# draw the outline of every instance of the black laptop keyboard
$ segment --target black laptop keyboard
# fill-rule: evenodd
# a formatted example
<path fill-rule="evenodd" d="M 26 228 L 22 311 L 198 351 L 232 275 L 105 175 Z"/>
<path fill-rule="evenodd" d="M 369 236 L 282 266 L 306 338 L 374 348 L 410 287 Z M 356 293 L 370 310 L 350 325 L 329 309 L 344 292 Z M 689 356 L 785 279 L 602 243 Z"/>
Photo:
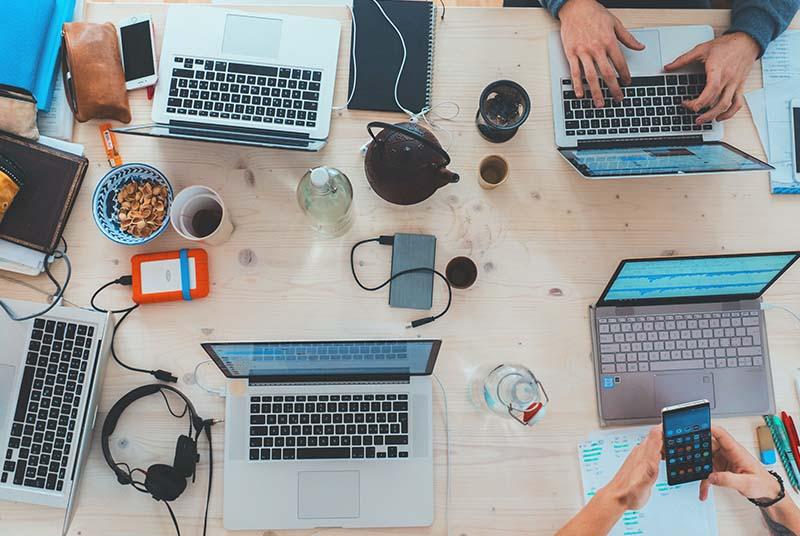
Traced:
<path fill-rule="evenodd" d="M 198 117 L 218 118 L 253 123 L 316 128 L 322 78 L 321 70 L 245 64 L 200 58 L 174 57 L 166 113 Z"/>
<path fill-rule="evenodd" d="M 697 98 L 705 87 L 705 74 L 682 74 L 633 77 L 630 86 L 621 87 L 625 98 L 620 102 L 614 101 L 606 84 L 601 80 L 604 103 L 604 108 L 595 108 L 586 80 L 582 80 L 585 90 L 584 98 L 580 99 L 575 94 L 571 79 L 567 78 L 562 79 L 562 88 L 565 128 L 567 136 L 605 136 L 623 134 L 642 134 L 649 136 L 666 133 L 696 134 L 713 129 L 711 122 L 696 126 L 695 121 L 703 111 L 696 113 L 684 107 L 682 102 Z"/>
<path fill-rule="evenodd" d="M 95 327 L 78 323 L 36 319 L 30 341 L 23 376 L 12 424 L 9 442 L 0 479 L 1 483 L 57 491 L 62 491 L 71 453 L 87 368 L 89 362 Z"/>
<path fill-rule="evenodd" d="M 409 411 L 407 394 L 347 394 L 341 395 L 279 396 L 250 396 L 250 441 L 249 460 L 366 459 L 409 458 Z"/>

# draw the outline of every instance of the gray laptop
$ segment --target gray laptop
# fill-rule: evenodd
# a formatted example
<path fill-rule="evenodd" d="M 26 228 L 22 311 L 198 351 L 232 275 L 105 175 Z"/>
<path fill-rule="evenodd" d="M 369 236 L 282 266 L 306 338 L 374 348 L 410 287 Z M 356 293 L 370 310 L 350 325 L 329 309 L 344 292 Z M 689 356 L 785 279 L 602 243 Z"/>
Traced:
<path fill-rule="evenodd" d="M 96 415 L 103 372 L 107 360 L 112 323 L 107 315 L 81 309 L 57 306 L 40 318 L 19 322 L 12 320 L 0 309 L 0 339 L 4 348 L 0 355 L 0 452 L 4 453 L 0 475 L 0 499 L 66 509 L 64 534 L 72 517 L 78 480 L 87 457 Z M 2 300 L 19 316 L 33 314 L 42 309 L 41 304 L 9 300 Z"/>
<path fill-rule="evenodd" d="M 624 99 L 620 102 L 614 101 L 605 82 L 600 83 L 605 107 L 596 108 L 591 99 L 585 79 L 583 83 L 586 94 L 581 98 L 576 95 L 559 32 L 552 32 L 549 38 L 549 57 L 555 140 L 559 152 L 584 179 L 605 179 L 768 170 L 771 166 L 744 152 L 723 142 L 723 124 L 715 121 L 696 126 L 695 121 L 700 115 L 685 108 L 682 102 L 696 98 L 705 88 L 705 75 L 702 64 L 697 63 L 672 73 L 664 72 L 663 67 L 696 45 L 715 38 L 712 27 L 699 25 L 636 29 L 631 32 L 647 47 L 642 51 L 636 51 L 620 46 L 632 76 L 631 85 L 622 88 Z"/>
<path fill-rule="evenodd" d="M 589 309 L 601 426 L 658 421 L 662 407 L 699 399 L 709 399 L 714 416 L 723 417 L 774 413 L 775 407 L 764 316 L 761 306 L 761 296 L 798 258 L 796 252 L 674 258 L 637 259 L 622 261 L 598 302 Z"/>
<path fill-rule="evenodd" d="M 345 341 L 317 342 L 206 343 L 202 346 L 229 380 L 226 399 L 225 460 L 223 524 L 227 530 L 295 529 L 323 527 L 392 527 L 432 525 L 434 515 L 431 375 L 442 341 L 417 339 L 396 341 Z"/>

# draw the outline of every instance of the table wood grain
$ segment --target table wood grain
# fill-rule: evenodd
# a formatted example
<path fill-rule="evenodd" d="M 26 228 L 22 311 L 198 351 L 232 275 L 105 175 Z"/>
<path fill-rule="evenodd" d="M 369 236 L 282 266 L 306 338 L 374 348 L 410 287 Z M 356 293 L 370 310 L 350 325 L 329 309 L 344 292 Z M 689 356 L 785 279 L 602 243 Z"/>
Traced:
<path fill-rule="evenodd" d="M 551 535 L 579 509 L 583 500 L 576 445 L 598 428 L 587 313 L 621 258 L 794 249 L 798 199 L 770 195 L 767 173 L 591 182 L 578 177 L 554 150 L 548 76 L 547 35 L 558 26 L 544 11 L 532 9 L 451 8 L 437 29 L 433 103 L 455 102 L 461 109 L 455 121 L 437 121 L 462 180 L 414 207 L 395 207 L 381 200 L 369 189 L 358 148 L 367 141 L 366 122 L 376 119 L 402 121 L 402 115 L 335 111 L 329 145 L 318 154 L 117 136 L 125 162 L 146 162 L 162 170 L 177 189 L 203 183 L 218 190 L 231 210 L 237 230 L 227 244 L 209 249 L 212 289 L 207 300 L 144 306 L 130 316 L 118 337 L 119 355 L 133 365 L 171 370 L 204 417 L 223 417 L 224 401 L 206 394 L 193 382 L 192 369 L 206 357 L 198 344 L 206 340 L 437 337 L 444 341 L 436 371 L 447 388 L 452 446 L 450 534 L 468 536 Z M 437 268 L 458 254 L 472 257 L 480 268 L 476 286 L 455 293 L 452 311 L 443 319 L 412 332 L 403 327 L 420 312 L 387 308 L 387 293 L 364 293 L 353 283 L 348 264 L 349 248 L 358 239 L 397 232 L 434 233 L 438 238 Z M 135 253 L 172 250 L 190 245 L 170 230 L 150 245 L 132 248 L 115 245 L 102 236 L 91 221 L 90 200 L 94 186 L 108 169 L 96 121 L 76 126 L 75 140 L 85 145 L 91 167 L 65 233 L 76 270 L 66 298 L 84 307 L 98 285 L 130 272 L 129 259 Z M 79 504 L 71 536 L 174 534 L 165 506 L 118 483 L 101 458 L 98 428 L 80 488 Z M 546 417 L 531 429 L 478 412 L 468 399 L 467 384 L 478 366 L 515 361 L 529 366 L 543 382 L 552 400 Z M 321 164 L 335 166 L 349 175 L 355 190 L 356 225 L 343 239 L 325 240 L 313 236 L 295 202 L 295 187 L 305 170 Z M 185 425 L 167 414 L 160 397 L 139 402 L 124 415 L 111 445 L 116 458 L 141 467 L 171 462 L 176 438 Z M 478 97 L 485 84 L 502 77 L 516 80 L 529 90 L 534 103 L 531 117 L 512 141 L 496 146 L 482 140 L 473 124 Z M 792 379 L 800 349 L 799 324 L 781 311 L 767 313 L 777 406 L 798 413 Z M 436 519 L 434 526 L 416 529 L 300 531 L 296 534 L 445 535 L 446 446 L 440 393 L 435 389 Z M 18 535 L 48 535 L 60 530 L 62 511 L 5 502 L 0 505 L 0 533 Z M 721 535 L 766 535 L 759 512 L 739 496 L 722 489 L 715 497 Z M 616 11 L 629 27 L 707 22 L 722 33 L 730 20 L 728 11 Z M 196 482 L 174 505 L 184 535 L 201 534 L 208 459 L 203 443 Z M 88 20 L 114 22 L 139 12 L 153 13 L 159 43 L 166 10 L 162 4 L 87 4 Z M 350 20 L 344 8 L 288 8 L 282 11 L 338 18 L 343 26 L 335 104 L 345 102 Z M 120 395 L 150 379 L 125 371 L 112 362 L 104 380 L 98 424 Z M 223 429 L 214 427 L 215 475 L 208 534 L 226 534 L 222 527 Z M 510 162 L 511 178 L 493 192 L 480 189 L 476 175 L 479 160 L 489 154 L 501 154 Z M 725 140 L 762 158 L 763 154 L 747 108 L 725 125 Z M 389 247 L 361 250 L 358 261 L 364 280 L 380 282 L 389 273 Z M 792 269 L 767 293 L 769 301 L 800 308 L 800 271 Z M 754 452 L 758 417 L 718 420 Z M 150 104 L 141 90 L 130 94 L 135 124 L 149 121 Z M 0 296 L 41 300 L 40 294 L 2 279 Z M 130 298 L 124 289 L 107 293 L 105 303 L 123 307 Z M 212 367 L 200 369 L 204 382 L 221 386 L 221 376 Z M 758 65 L 747 80 L 748 90 L 761 86 Z M 435 309 L 444 304 L 445 292 L 436 284 Z M 45 278 L 22 280 L 45 288 Z M 269 530 L 244 534 L 278 535 Z"/>

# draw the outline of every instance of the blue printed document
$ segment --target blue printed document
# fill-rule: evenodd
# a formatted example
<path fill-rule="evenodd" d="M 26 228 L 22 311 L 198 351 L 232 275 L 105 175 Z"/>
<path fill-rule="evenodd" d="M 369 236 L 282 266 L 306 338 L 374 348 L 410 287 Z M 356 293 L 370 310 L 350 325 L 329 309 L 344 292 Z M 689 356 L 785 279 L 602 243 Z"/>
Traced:
<path fill-rule="evenodd" d="M 713 496 L 710 491 L 708 499 L 702 503 L 698 498 L 699 481 L 670 487 L 666 481 L 665 465 L 663 460 L 660 464 L 659 474 L 649 501 L 641 510 L 627 511 L 610 532 L 610 536 L 705 536 L 718 536 L 718 530 Z M 594 495 L 613 478 L 633 448 L 643 440 L 650 428 L 646 426 L 604 431 L 592 434 L 586 442 L 579 444 L 579 459 L 584 491 L 584 504 L 589 502 Z"/>

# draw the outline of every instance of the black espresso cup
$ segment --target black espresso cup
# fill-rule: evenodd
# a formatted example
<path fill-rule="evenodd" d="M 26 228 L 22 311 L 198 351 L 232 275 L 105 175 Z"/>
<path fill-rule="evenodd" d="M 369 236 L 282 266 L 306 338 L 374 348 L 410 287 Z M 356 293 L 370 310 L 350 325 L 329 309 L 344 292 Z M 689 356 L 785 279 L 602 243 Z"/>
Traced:
<path fill-rule="evenodd" d="M 531 100 L 525 89 L 517 83 L 509 80 L 499 80 L 488 85 L 481 94 L 475 122 L 480 134 L 487 140 L 494 143 L 501 143 L 509 140 L 515 135 L 519 128 L 527 119 L 531 110 Z"/>
<path fill-rule="evenodd" d="M 447 265 L 445 272 L 446 277 L 452 287 L 458 289 L 466 289 L 472 286 L 476 281 L 478 272 L 476 264 L 468 257 L 461 256 L 453 258 Z"/>

